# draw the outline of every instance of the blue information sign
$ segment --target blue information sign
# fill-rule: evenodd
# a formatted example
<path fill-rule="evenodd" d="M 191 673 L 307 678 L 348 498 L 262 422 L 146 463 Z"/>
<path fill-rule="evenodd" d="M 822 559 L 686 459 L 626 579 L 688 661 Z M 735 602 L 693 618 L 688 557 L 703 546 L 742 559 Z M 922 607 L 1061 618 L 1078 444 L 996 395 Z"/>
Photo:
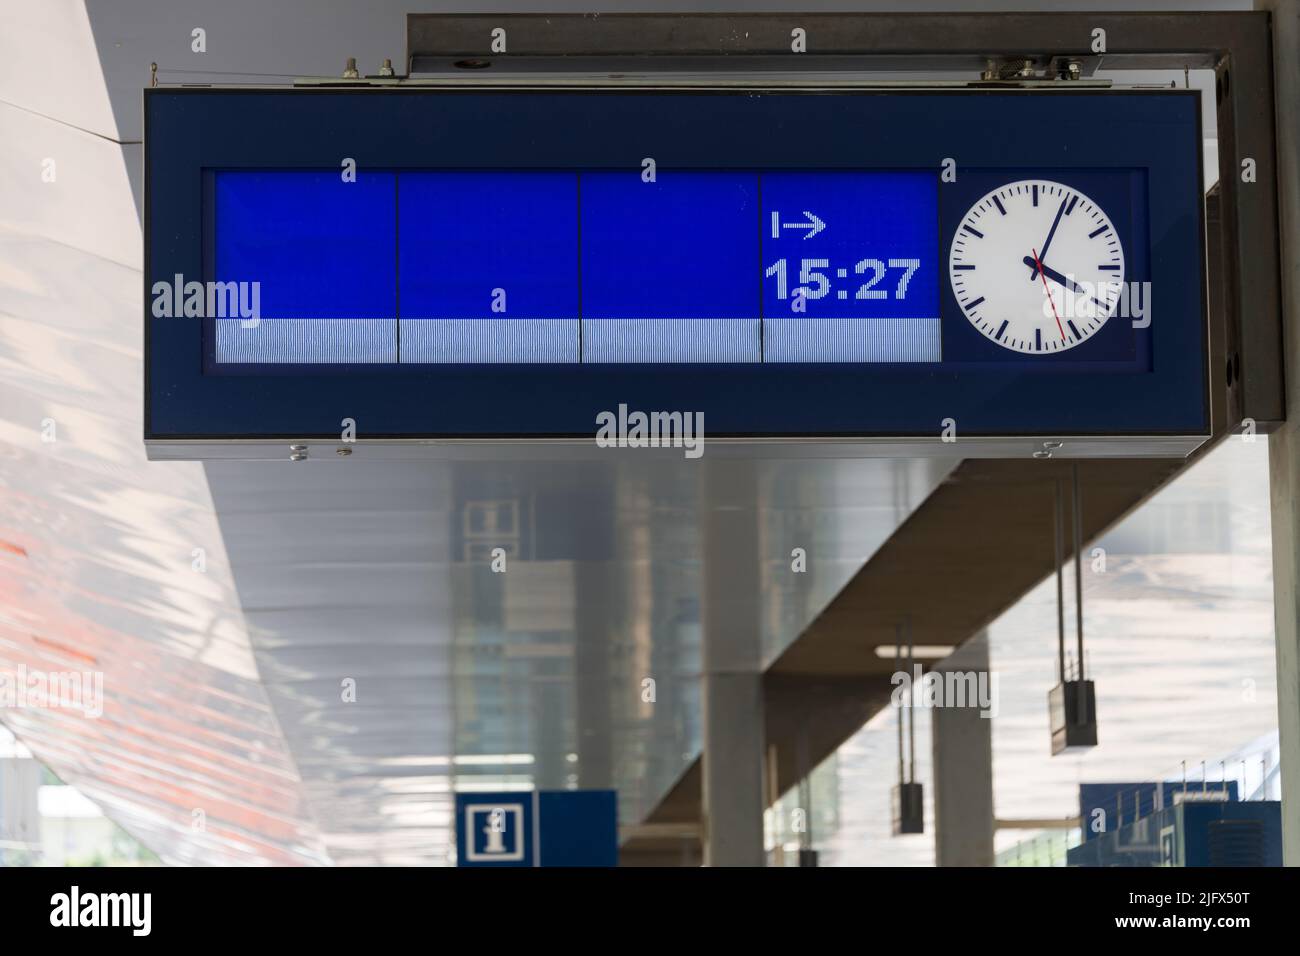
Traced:
<path fill-rule="evenodd" d="M 463 867 L 616 867 L 618 860 L 617 794 L 611 790 L 577 790 L 456 794 L 457 865 Z"/>

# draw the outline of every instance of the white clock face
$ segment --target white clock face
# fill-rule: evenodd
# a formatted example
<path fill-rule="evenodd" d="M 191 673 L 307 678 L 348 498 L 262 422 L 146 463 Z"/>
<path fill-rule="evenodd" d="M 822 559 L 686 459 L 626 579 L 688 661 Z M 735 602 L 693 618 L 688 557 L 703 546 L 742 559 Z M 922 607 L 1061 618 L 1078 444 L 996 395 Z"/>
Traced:
<path fill-rule="evenodd" d="M 1005 348 L 1031 354 L 1061 353 L 1080 344 L 1099 331 L 1116 310 L 1125 276 L 1124 248 L 1110 220 L 1095 202 L 1076 189 L 1048 180 L 1022 180 L 1003 185 L 974 204 L 957 227 L 950 252 L 949 274 L 954 294 L 965 317 L 990 340 Z"/>

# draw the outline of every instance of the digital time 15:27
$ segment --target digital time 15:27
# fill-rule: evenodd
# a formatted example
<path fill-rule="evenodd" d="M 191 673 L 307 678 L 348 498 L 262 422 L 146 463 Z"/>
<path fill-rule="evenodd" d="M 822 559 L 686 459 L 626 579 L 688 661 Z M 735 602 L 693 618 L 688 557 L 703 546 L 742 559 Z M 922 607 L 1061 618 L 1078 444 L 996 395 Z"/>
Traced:
<path fill-rule="evenodd" d="M 838 300 L 860 300 L 905 299 L 911 279 L 922 264 L 919 259 L 890 258 L 886 260 L 867 258 L 857 261 L 852 268 L 852 281 L 845 283 L 835 281 L 850 279 L 849 267 L 832 269 L 827 258 L 802 258 L 797 265 L 783 256 L 766 269 L 765 276 L 776 278 L 776 293 L 778 300 L 821 299 L 831 295 Z M 797 284 L 791 289 L 791 282 L 797 271 Z"/>

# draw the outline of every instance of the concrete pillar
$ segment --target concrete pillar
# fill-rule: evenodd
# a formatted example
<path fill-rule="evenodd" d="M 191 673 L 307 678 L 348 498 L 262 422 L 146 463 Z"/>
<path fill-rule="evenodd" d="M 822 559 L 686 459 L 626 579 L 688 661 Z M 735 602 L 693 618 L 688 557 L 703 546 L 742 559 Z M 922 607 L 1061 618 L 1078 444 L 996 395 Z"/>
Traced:
<path fill-rule="evenodd" d="M 1287 422 L 1269 438 L 1277 675 L 1278 720 L 1280 740 L 1284 866 L 1300 866 L 1300 355 L 1300 144 L 1295 133 L 1300 122 L 1300 63 L 1295 52 L 1300 48 L 1300 1 L 1275 0 L 1267 5 L 1272 9 L 1277 120 L 1279 216 L 1282 250 L 1282 295 L 1287 396 Z"/>
<path fill-rule="evenodd" d="M 704 827 L 704 861 L 707 866 L 763 866 L 764 758 L 764 718 L 759 621 L 761 580 L 757 506 L 752 466 L 745 462 L 712 461 L 706 464 L 703 525 L 703 591 L 701 612 L 703 680 L 702 695 L 702 819 Z"/>
<path fill-rule="evenodd" d="M 582 789 L 602 789 L 614 786 L 614 717 L 609 679 L 611 673 L 610 648 L 614 638 L 607 624 L 607 602 L 614 586 L 610 563 L 605 562 L 581 561 L 575 564 L 575 631 L 577 647 L 575 652 L 576 740 L 578 784 Z"/>
<path fill-rule="evenodd" d="M 934 671 L 945 680 L 945 693 L 950 684 L 945 674 L 962 674 L 966 705 L 958 707 L 945 695 L 944 706 L 932 708 L 933 794 L 937 866 L 993 866 L 995 857 L 992 758 L 992 718 L 981 716 L 980 687 L 987 688 L 990 695 L 997 691 L 990 678 L 987 635 L 982 633 L 968 641 Z"/>
<path fill-rule="evenodd" d="M 764 866 L 762 775 L 762 721 L 763 715 L 761 674 L 706 672 L 703 690 L 703 781 L 705 866 Z"/>

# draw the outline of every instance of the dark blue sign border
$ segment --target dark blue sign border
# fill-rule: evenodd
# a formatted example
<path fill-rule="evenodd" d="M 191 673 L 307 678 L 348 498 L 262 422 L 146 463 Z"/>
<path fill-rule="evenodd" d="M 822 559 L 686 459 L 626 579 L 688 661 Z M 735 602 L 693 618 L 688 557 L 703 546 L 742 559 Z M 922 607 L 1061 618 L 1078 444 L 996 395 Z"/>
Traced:
<path fill-rule="evenodd" d="M 1207 329 L 1203 291 L 1203 199 L 1198 95 L 1189 91 L 853 91 L 817 92 L 569 90 L 231 90 L 184 88 L 145 91 L 146 440 L 337 439 L 344 417 L 357 421 L 357 438 L 585 437 L 594 434 L 597 413 L 626 404 L 630 409 L 703 412 L 709 437 L 933 437 L 951 416 L 964 436 L 1208 435 Z M 394 376 L 360 366 L 302 375 L 204 376 L 201 322 L 150 316 L 153 282 L 205 274 L 204 171 L 218 168 L 339 170 L 343 157 L 355 158 L 360 168 L 624 168 L 634 173 L 648 154 L 661 168 L 830 169 L 938 169 L 947 156 L 967 170 L 1007 169 L 1008 179 L 1032 175 L 1069 183 L 1072 176 L 1110 168 L 1146 171 L 1149 270 L 1154 292 L 1150 372 L 1025 367 L 1023 362 L 980 367 L 933 365 L 438 366 Z M 963 321 L 945 295 L 943 322 Z"/>

